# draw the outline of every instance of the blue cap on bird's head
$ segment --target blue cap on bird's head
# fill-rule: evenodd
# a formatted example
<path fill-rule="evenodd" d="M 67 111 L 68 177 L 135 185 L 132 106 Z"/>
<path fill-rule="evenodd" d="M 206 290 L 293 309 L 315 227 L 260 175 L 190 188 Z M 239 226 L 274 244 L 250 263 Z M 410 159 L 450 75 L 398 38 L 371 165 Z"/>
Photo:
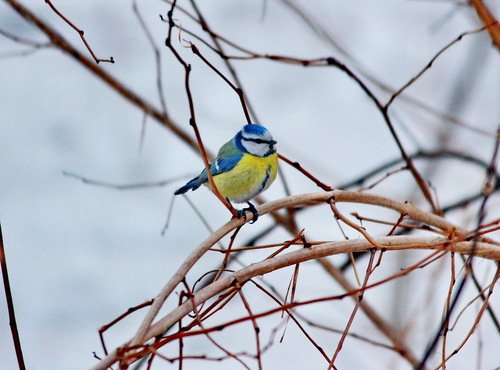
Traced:
<path fill-rule="evenodd" d="M 257 140 L 268 143 L 272 145 L 277 143 L 273 138 L 271 134 L 268 129 L 261 125 L 257 124 L 246 124 L 241 131 L 243 138 L 248 139 L 252 139 Z"/>

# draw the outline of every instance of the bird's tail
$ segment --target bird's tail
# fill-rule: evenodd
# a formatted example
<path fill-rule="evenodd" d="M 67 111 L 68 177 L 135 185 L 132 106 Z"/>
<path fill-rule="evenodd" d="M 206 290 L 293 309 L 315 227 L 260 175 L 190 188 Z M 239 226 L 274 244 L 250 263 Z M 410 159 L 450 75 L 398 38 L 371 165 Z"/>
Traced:
<path fill-rule="evenodd" d="M 189 189 L 195 190 L 203 183 L 200 177 L 196 177 L 188 182 L 188 183 L 175 191 L 174 194 L 177 195 L 186 193 Z"/>

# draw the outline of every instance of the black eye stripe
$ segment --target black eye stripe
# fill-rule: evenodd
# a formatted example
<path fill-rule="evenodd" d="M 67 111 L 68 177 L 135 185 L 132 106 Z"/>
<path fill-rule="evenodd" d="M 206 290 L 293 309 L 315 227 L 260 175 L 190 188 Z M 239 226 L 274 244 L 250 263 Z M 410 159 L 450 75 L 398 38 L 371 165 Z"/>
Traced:
<path fill-rule="evenodd" d="M 265 144 L 270 144 L 270 141 L 267 141 L 262 139 L 248 138 L 242 137 L 243 140 L 248 141 L 254 142 L 260 144 L 267 143 Z"/>

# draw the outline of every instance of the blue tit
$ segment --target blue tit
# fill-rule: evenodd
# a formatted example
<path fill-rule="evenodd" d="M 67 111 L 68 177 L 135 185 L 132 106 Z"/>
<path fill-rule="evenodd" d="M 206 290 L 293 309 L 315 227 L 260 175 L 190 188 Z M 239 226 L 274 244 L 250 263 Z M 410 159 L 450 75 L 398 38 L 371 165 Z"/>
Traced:
<path fill-rule="evenodd" d="M 275 179 L 278 171 L 278 157 L 275 147 L 276 142 L 269 131 L 263 126 L 256 124 L 247 124 L 229 141 L 220 148 L 216 159 L 210 162 L 210 170 L 215 184 L 221 195 L 230 201 L 241 203 L 247 202 L 250 207 L 238 212 L 243 215 L 245 210 L 251 211 L 254 216 L 253 220 L 257 221 L 258 215 L 256 209 L 249 201 L 268 188 Z M 195 190 L 203 184 L 210 187 L 206 170 L 203 170 L 200 175 L 191 180 L 185 185 L 175 191 L 175 195 L 182 194 L 191 189 Z"/>

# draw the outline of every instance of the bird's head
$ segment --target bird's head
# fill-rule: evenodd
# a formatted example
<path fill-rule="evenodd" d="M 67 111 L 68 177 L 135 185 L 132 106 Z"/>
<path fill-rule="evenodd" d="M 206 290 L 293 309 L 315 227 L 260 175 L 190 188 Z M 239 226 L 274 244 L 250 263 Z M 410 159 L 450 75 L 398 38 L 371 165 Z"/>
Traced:
<path fill-rule="evenodd" d="M 246 124 L 243 128 L 234 138 L 236 144 L 239 149 L 252 155 L 262 157 L 266 157 L 277 152 L 274 146 L 277 142 L 273 138 L 270 132 L 263 126 L 256 124 Z"/>

